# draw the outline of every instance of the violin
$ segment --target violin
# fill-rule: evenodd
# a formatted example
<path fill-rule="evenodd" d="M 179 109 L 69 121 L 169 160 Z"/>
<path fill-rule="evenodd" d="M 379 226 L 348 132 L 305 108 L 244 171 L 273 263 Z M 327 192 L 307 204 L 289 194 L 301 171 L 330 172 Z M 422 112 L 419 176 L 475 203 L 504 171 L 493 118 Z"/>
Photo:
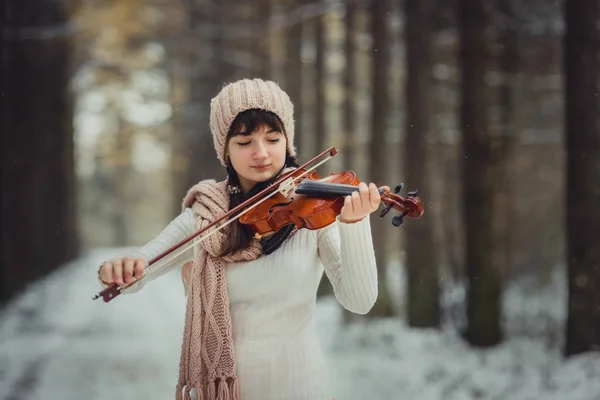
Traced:
<path fill-rule="evenodd" d="M 132 282 L 119 286 L 115 283 L 95 295 L 92 300 L 102 298 L 107 304 L 136 282 L 158 272 L 169 265 L 170 261 L 222 229 L 235 220 L 250 227 L 255 233 L 255 237 L 259 238 L 263 235 L 275 232 L 284 227 L 293 224 L 298 228 L 313 230 L 320 229 L 331 224 L 341 212 L 346 196 L 358 190 L 359 181 L 354 171 L 347 171 L 332 174 L 321 179 L 314 170 L 337 154 L 337 149 L 331 147 L 294 170 L 283 174 L 269 186 L 191 235 L 150 260 L 144 274 Z M 401 214 L 392 218 L 392 224 L 397 227 L 401 226 L 405 217 L 418 219 L 425 212 L 417 190 L 408 192 L 406 199 L 398 194 L 403 189 L 403 184 L 398 184 L 392 194 L 389 190 L 379 189 L 381 200 L 386 206 L 379 215 L 381 219 L 393 208 Z M 315 165 L 309 166 L 319 160 Z"/>
<path fill-rule="evenodd" d="M 321 180 L 316 172 L 312 172 L 300 180 L 295 189 L 286 194 L 279 193 L 258 205 L 239 218 L 239 222 L 249 226 L 255 233 L 255 237 L 259 238 L 263 235 L 276 232 L 283 227 L 292 224 L 299 228 L 305 228 L 311 230 L 318 230 L 331 224 L 341 212 L 345 197 L 358 190 L 359 181 L 354 171 L 346 171 L 339 173 L 333 173 Z M 379 215 L 381 219 L 393 208 L 402 213 L 393 217 L 392 224 L 397 227 L 402 225 L 404 217 L 419 218 L 424 212 L 424 208 L 416 190 L 409 192 L 407 198 L 403 198 L 397 194 L 403 187 L 403 183 L 395 187 L 394 193 L 379 188 L 381 200 L 386 206 Z M 292 179 L 306 175 L 305 169 L 298 169 L 292 172 Z"/>

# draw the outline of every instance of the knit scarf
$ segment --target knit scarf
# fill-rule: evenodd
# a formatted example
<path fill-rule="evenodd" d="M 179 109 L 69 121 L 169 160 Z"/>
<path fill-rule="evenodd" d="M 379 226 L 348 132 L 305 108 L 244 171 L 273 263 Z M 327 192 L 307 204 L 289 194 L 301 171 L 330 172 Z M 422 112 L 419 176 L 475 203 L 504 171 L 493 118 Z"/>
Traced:
<path fill-rule="evenodd" d="M 231 256 L 218 257 L 229 229 L 225 227 L 200 243 L 195 260 L 183 266 L 182 275 L 187 297 L 184 331 L 176 396 L 176 400 L 191 400 L 190 394 L 192 389 L 196 390 L 198 400 L 239 400 L 239 394 L 236 375 L 233 343 L 225 267 L 228 262 L 248 261 L 258 258 L 262 252 L 259 240 L 253 239 L 250 247 Z M 229 211 L 229 196 L 226 190 L 227 181 L 205 180 L 192 187 L 184 198 L 183 208 L 191 207 L 196 216 L 196 228 L 200 229 Z"/>

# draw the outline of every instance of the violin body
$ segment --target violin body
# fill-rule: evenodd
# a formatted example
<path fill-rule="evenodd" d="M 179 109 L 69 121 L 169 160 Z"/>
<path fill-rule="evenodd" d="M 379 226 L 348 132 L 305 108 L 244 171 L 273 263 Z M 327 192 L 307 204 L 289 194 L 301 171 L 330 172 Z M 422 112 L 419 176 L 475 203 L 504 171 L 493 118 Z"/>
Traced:
<path fill-rule="evenodd" d="M 283 227 L 292 224 L 299 228 L 303 228 L 311 230 L 317 230 L 332 224 L 340 213 L 344 203 L 344 196 L 337 193 L 322 193 L 322 197 L 296 193 L 296 190 L 292 190 L 285 196 L 280 193 L 259 204 L 239 218 L 240 223 L 247 225 L 255 232 L 261 235 L 276 232 Z M 304 179 L 324 184 L 335 184 L 356 186 L 360 183 L 354 171 L 346 171 L 330 175 L 321 179 L 316 172 L 312 170 Z M 296 177 L 305 172 L 304 170 L 296 170 L 292 176 Z M 327 185 L 322 187 L 333 187 Z"/>
<path fill-rule="evenodd" d="M 359 181 L 354 171 L 346 171 L 338 173 L 333 173 L 321 179 L 314 170 L 308 174 L 302 169 L 298 169 L 292 174 L 292 178 L 303 176 L 296 187 L 285 195 L 280 192 L 256 205 L 239 218 L 240 223 L 247 225 L 256 233 L 257 237 L 277 231 L 283 227 L 292 224 L 299 228 L 314 230 L 320 229 L 333 223 L 343 208 L 345 197 L 358 190 Z M 381 218 L 393 207 L 402 212 L 401 216 L 394 217 L 392 221 L 395 226 L 400 226 L 404 217 L 418 218 L 424 213 L 424 208 L 416 192 L 411 192 L 406 199 L 380 188 L 381 199 L 387 206 L 380 215 Z M 396 187 L 395 194 L 401 190 L 402 185 Z"/>

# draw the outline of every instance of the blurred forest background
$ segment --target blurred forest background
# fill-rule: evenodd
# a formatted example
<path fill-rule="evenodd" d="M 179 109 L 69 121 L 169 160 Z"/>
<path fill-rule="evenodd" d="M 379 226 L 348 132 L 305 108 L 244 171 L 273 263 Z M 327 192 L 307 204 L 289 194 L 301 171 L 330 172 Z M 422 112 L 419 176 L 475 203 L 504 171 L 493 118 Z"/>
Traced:
<path fill-rule="evenodd" d="M 539 306 L 536 319 L 521 324 L 522 334 L 539 336 L 568 355 L 600 350 L 600 139 L 598 86 L 600 82 L 600 2 L 596 0 L 404 0 L 225 0 L 54 0 L 9 1 L 2 9 L 1 85 L 2 169 L 0 300 L 5 304 L 27 286 L 91 249 L 142 245 L 180 212 L 180 203 L 187 188 L 203 178 L 226 178 L 215 156 L 208 125 L 209 101 L 225 83 L 247 76 L 276 80 L 294 101 L 300 163 L 333 145 L 341 152 L 318 171 L 323 174 L 352 168 L 362 180 L 393 187 L 403 181 L 404 191 L 418 189 L 426 208 L 420 220 L 407 219 L 401 228 L 391 227 L 390 216 L 372 219 L 381 279 L 379 303 L 366 318 L 402 316 L 412 328 L 456 326 L 467 343 L 480 348 L 500 344 L 508 332 L 502 305 L 511 282 L 526 282 L 527 302 L 516 307 Z M 565 295 L 549 308 L 534 302 L 558 278 Z M 95 266 L 90 266 L 90 279 L 95 279 Z M 330 290 L 324 282 L 320 296 Z"/>

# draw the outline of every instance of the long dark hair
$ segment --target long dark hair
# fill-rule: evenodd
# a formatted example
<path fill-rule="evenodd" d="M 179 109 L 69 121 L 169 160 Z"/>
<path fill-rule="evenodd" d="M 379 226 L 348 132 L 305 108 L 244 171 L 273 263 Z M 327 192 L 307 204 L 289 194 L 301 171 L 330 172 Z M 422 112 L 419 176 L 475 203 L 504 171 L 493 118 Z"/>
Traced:
<path fill-rule="evenodd" d="M 238 135 L 242 135 L 247 136 L 252 134 L 257 127 L 265 125 L 272 129 L 280 131 L 287 137 L 284 125 L 277 115 L 267 111 L 255 109 L 251 109 L 238 114 L 231 125 L 226 138 L 225 147 L 226 149 L 231 138 Z M 229 224 L 229 231 L 222 249 L 220 256 L 225 256 L 234 254 L 249 247 L 254 234 L 248 226 L 242 224 L 237 220 Z M 273 177 L 270 181 L 258 183 L 246 194 L 241 191 L 239 193 L 230 195 L 229 211 L 234 208 L 266 187 L 272 181 L 276 180 L 277 177 Z M 240 187 L 239 177 L 232 165 L 230 160 L 226 159 L 226 165 L 229 185 Z M 297 167 L 299 166 L 295 158 L 286 151 L 285 167 Z"/>

